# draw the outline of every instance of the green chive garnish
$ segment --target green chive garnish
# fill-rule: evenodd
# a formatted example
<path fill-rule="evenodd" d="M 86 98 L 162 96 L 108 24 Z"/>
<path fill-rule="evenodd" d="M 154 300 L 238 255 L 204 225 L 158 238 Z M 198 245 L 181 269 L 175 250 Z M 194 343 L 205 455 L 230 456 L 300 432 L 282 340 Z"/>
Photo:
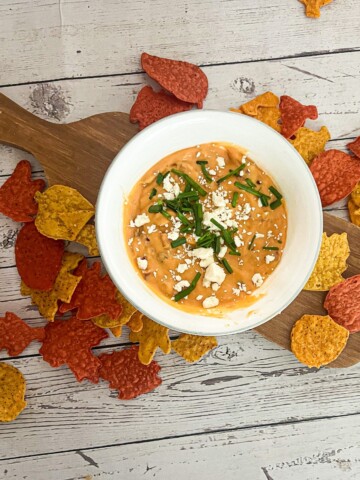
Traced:
<path fill-rule="evenodd" d="M 245 181 L 250 187 L 254 188 L 257 186 L 254 184 L 255 183 L 251 181 L 251 179 L 247 178 Z"/>
<path fill-rule="evenodd" d="M 201 275 L 198 271 L 190 284 L 190 286 L 178 293 L 174 296 L 175 303 L 176 302 L 189 295 L 195 288 L 201 276 Z"/>
<path fill-rule="evenodd" d="M 224 259 L 226 258 L 222 259 L 222 263 L 227 271 L 231 274 L 232 272 L 233 274 L 233 270 L 232 268 L 226 259 Z"/>
<path fill-rule="evenodd" d="M 254 234 L 248 246 L 248 250 L 252 250 L 253 249 L 253 245 L 256 238 L 256 234 L 255 236 Z"/>
<path fill-rule="evenodd" d="M 268 197 L 266 195 L 262 195 L 260 198 L 260 199 L 262 206 L 268 206 Z"/>
<path fill-rule="evenodd" d="M 171 247 L 173 248 L 177 248 L 177 247 L 182 245 L 186 243 L 186 241 L 185 237 L 179 237 L 179 238 L 171 242 Z"/>
<path fill-rule="evenodd" d="M 275 187 L 271 186 L 270 185 L 269 190 L 277 199 L 281 200 L 283 197 L 282 195 Z"/>
<path fill-rule="evenodd" d="M 156 183 L 159 185 L 161 185 L 163 181 L 164 177 L 162 173 L 160 172 L 159 172 L 156 178 Z"/>
<path fill-rule="evenodd" d="M 226 244 L 233 250 L 237 249 L 236 248 L 236 246 L 232 237 L 229 231 L 223 229 L 221 232 L 221 236 L 222 236 Z"/>
<path fill-rule="evenodd" d="M 263 195 L 262 193 L 252 188 L 247 185 L 242 184 L 238 182 L 235 182 L 234 185 L 238 188 L 254 195 L 261 198 Z"/>
<path fill-rule="evenodd" d="M 213 180 L 206 168 L 207 161 L 206 161 L 201 160 L 196 162 L 201 168 L 201 170 L 205 178 L 208 183 L 211 183 Z"/>
<path fill-rule="evenodd" d="M 158 204 L 156 205 L 152 205 L 148 208 L 148 212 L 151 213 L 158 213 L 162 211 L 163 207 L 163 206 Z"/>
<path fill-rule="evenodd" d="M 154 188 L 153 188 L 150 193 L 149 197 L 150 201 L 157 193 L 157 190 Z"/>
<path fill-rule="evenodd" d="M 182 225 L 184 226 L 180 227 L 180 231 L 183 233 L 190 233 L 192 231 L 193 227 L 193 225 L 188 225 L 190 226 Z"/>
<path fill-rule="evenodd" d="M 208 163 L 208 161 L 204 160 L 203 160 L 196 161 L 196 164 L 201 165 L 207 165 Z"/>
<path fill-rule="evenodd" d="M 190 223 L 189 221 L 181 212 L 177 211 L 177 216 L 181 222 L 182 223 L 187 226 L 191 224 Z"/>
<path fill-rule="evenodd" d="M 221 247 L 220 237 L 215 237 L 215 243 L 214 250 L 217 255 L 220 251 Z"/>
<path fill-rule="evenodd" d="M 233 195 L 231 203 L 232 207 L 235 208 L 237 204 L 239 196 L 239 192 L 234 192 Z"/>
<path fill-rule="evenodd" d="M 221 230 L 224 230 L 224 227 L 216 220 L 212 218 L 211 220 L 210 218 L 211 223 L 212 223 Z"/>
<path fill-rule="evenodd" d="M 217 180 L 218 185 L 219 184 L 231 177 L 239 174 L 239 172 L 245 168 L 246 164 L 244 163 L 245 164 L 241 164 L 240 166 L 233 170 L 230 170 L 229 173 L 222 177 Z"/>
<path fill-rule="evenodd" d="M 264 245 L 263 250 L 276 251 L 280 249 L 277 247 L 269 246 L 265 246 Z"/>
<path fill-rule="evenodd" d="M 282 205 L 282 203 L 280 199 L 275 200 L 274 202 L 270 203 L 270 207 L 273 211 L 274 210 L 280 206 Z"/>
<path fill-rule="evenodd" d="M 171 171 L 175 174 L 183 178 L 191 187 L 197 191 L 198 191 L 201 196 L 206 196 L 207 194 L 207 192 L 194 180 L 188 175 L 187 174 L 176 169 L 172 169 Z"/>
<path fill-rule="evenodd" d="M 177 199 L 192 199 L 192 198 L 196 199 L 200 198 L 198 196 L 198 194 L 196 191 L 192 191 L 186 192 L 184 191 L 178 195 Z"/>
<path fill-rule="evenodd" d="M 203 216 L 202 205 L 199 203 L 195 203 L 193 206 L 193 210 L 195 221 L 195 233 L 197 236 L 201 236 L 202 232 L 202 226 L 201 224 Z"/>
<path fill-rule="evenodd" d="M 241 253 L 236 250 L 229 250 L 229 254 L 232 255 L 237 256 L 241 256 Z"/>
<path fill-rule="evenodd" d="M 171 217 L 171 215 L 167 212 L 165 210 L 161 210 L 160 212 L 165 218 L 170 219 Z"/>

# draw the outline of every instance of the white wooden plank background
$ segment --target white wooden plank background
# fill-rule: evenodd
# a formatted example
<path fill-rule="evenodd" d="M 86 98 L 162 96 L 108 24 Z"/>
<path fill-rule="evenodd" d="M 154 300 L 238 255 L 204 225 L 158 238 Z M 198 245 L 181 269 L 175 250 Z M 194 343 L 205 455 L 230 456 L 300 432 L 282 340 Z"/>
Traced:
<path fill-rule="evenodd" d="M 268 342 L 253 331 L 243 334 L 220 339 L 218 348 L 198 364 L 188 365 L 175 355 L 158 356 L 162 369 L 163 385 L 153 393 L 130 402 L 119 401 L 106 384 L 77 383 L 67 368 L 51 369 L 37 354 L 37 344 L 31 345 L 18 359 L 10 359 L 2 352 L 0 358 L 20 368 L 28 380 L 28 407 L 14 423 L 0 425 L 0 479 L 137 479 L 146 476 L 159 479 L 196 477 L 214 479 L 311 480 L 360 479 L 359 451 L 360 433 L 359 383 L 360 368 L 310 370 L 299 364 L 291 354 Z M 138 91 L 147 80 L 141 70 L 138 57 L 142 51 L 188 60 L 204 66 L 210 85 L 206 108 L 223 109 L 237 105 L 268 89 L 280 94 L 290 94 L 301 100 L 318 105 L 320 117 L 314 126 L 327 125 L 332 135 L 331 147 L 345 149 L 348 141 L 360 134 L 360 38 L 358 32 L 360 21 L 360 4 L 355 0 L 337 0 L 323 9 L 321 20 L 306 19 L 302 5 L 297 0 L 188 1 L 176 0 L 129 1 L 91 0 L 3 0 L 0 4 L 0 90 L 37 115 L 54 122 L 70 122 L 97 113 L 113 110 L 128 111 Z M 14 264 L 14 241 L 19 225 L 0 215 L 0 315 L 7 310 L 15 312 L 34 325 L 44 324 L 37 311 L 19 292 L 19 279 Z M 21 158 L 30 158 L 37 176 L 43 175 L 40 165 L 30 156 L 12 148 L 0 146 L 0 186 Z M 121 339 L 109 338 L 96 352 L 129 344 L 126 333 Z M 331 207 L 332 213 L 347 218 L 345 201 Z"/>

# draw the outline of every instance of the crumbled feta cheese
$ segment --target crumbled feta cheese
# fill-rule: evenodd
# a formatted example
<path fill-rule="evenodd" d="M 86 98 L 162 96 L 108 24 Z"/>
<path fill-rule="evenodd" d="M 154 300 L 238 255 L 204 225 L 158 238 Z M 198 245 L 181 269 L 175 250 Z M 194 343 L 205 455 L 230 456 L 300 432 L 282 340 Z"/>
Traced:
<path fill-rule="evenodd" d="M 207 259 L 213 257 L 214 251 L 212 248 L 206 248 L 200 247 L 189 252 L 189 256 L 191 256 L 201 260 Z"/>
<path fill-rule="evenodd" d="M 146 270 L 148 266 L 148 262 L 145 258 L 141 257 L 138 257 L 137 260 L 137 264 L 140 270 Z"/>
<path fill-rule="evenodd" d="M 177 272 L 181 273 L 181 274 L 185 272 L 189 267 L 186 263 L 182 264 L 179 264 L 177 268 Z"/>
<path fill-rule="evenodd" d="M 202 306 L 207 309 L 215 307 L 219 304 L 219 300 L 215 297 L 217 296 L 211 296 L 204 299 Z"/>
<path fill-rule="evenodd" d="M 226 247 L 225 245 L 221 247 L 219 252 L 218 255 L 219 258 L 223 258 L 225 255 L 227 251 L 227 245 Z"/>
<path fill-rule="evenodd" d="M 242 241 L 238 235 L 234 236 L 234 242 L 237 248 L 238 247 L 244 246 L 244 242 Z"/>
<path fill-rule="evenodd" d="M 203 296 L 204 295 L 198 295 L 196 298 L 197 302 L 198 301 L 202 300 Z"/>
<path fill-rule="evenodd" d="M 213 283 L 212 286 L 212 290 L 216 292 L 217 291 L 218 291 L 220 287 L 217 283 Z"/>
<path fill-rule="evenodd" d="M 185 259 L 185 263 L 188 265 L 192 264 L 192 261 L 189 259 Z"/>
<path fill-rule="evenodd" d="M 266 255 L 265 260 L 266 264 L 269 264 L 274 261 L 276 257 L 273 255 Z"/>
<path fill-rule="evenodd" d="M 180 192 L 180 188 L 179 184 L 175 182 L 175 181 L 170 174 L 168 174 L 163 181 L 163 187 L 168 194 L 171 194 L 172 198 L 167 198 L 170 196 L 165 193 L 164 196 L 167 200 L 169 200 L 173 199 L 178 196 Z"/>
<path fill-rule="evenodd" d="M 257 287 L 260 287 L 263 283 L 263 278 L 260 273 L 255 273 L 252 278 L 252 280 L 253 284 Z"/>
<path fill-rule="evenodd" d="M 179 232 L 176 230 L 174 230 L 170 232 L 167 234 L 168 240 L 169 238 L 172 242 L 173 241 L 177 240 L 179 236 Z"/>
<path fill-rule="evenodd" d="M 134 238 L 132 236 L 128 241 L 128 245 L 130 246 L 133 242 Z"/>
<path fill-rule="evenodd" d="M 224 207 L 226 206 L 226 202 L 223 196 L 222 195 L 217 193 L 218 192 L 212 192 L 212 200 L 213 204 L 217 207 Z"/>
<path fill-rule="evenodd" d="M 245 214 L 249 214 L 251 211 L 251 205 L 249 203 L 245 203 L 243 207 L 243 211 Z"/>
<path fill-rule="evenodd" d="M 261 198 L 258 198 L 258 205 L 259 207 L 263 207 L 263 202 L 262 204 Z"/>
<path fill-rule="evenodd" d="M 212 169 L 209 170 L 210 175 L 216 175 L 216 171 Z"/>
<path fill-rule="evenodd" d="M 216 162 L 217 160 L 217 163 L 220 168 L 224 168 L 225 166 L 225 159 L 222 157 L 217 157 Z"/>
<path fill-rule="evenodd" d="M 197 152 L 196 154 L 196 158 L 199 158 L 201 156 L 201 152 Z"/>
<path fill-rule="evenodd" d="M 213 263 L 207 267 L 205 273 L 204 280 L 207 281 L 216 283 L 220 285 L 222 284 L 226 276 L 224 269 L 215 263 Z"/>
<path fill-rule="evenodd" d="M 147 226 L 148 232 L 148 234 L 154 233 L 156 231 L 157 227 L 154 223 L 152 226 L 151 224 L 148 228 Z"/>
<path fill-rule="evenodd" d="M 264 238 L 264 234 L 258 233 L 255 234 L 256 238 Z"/>
<path fill-rule="evenodd" d="M 134 221 L 131 221 L 130 224 L 131 227 L 140 227 L 148 223 L 150 223 L 150 220 L 148 216 L 144 213 L 137 215 L 137 216 Z"/>
<path fill-rule="evenodd" d="M 214 263 L 214 257 L 210 257 L 205 259 L 204 259 L 200 261 L 200 265 L 202 268 L 206 268 L 213 263 Z"/>
<path fill-rule="evenodd" d="M 181 280 L 176 284 L 174 285 L 174 289 L 178 292 L 182 291 L 185 287 L 186 288 L 190 286 L 190 283 L 186 280 Z"/>
<path fill-rule="evenodd" d="M 204 279 L 203 281 L 203 285 L 205 288 L 209 288 L 211 286 L 211 282 Z"/>
<path fill-rule="evenodd" d="M 243 165 L 245 163 L 246 163 L 247 156 L 245 155 L 243 155 L 242 160 Z"/>

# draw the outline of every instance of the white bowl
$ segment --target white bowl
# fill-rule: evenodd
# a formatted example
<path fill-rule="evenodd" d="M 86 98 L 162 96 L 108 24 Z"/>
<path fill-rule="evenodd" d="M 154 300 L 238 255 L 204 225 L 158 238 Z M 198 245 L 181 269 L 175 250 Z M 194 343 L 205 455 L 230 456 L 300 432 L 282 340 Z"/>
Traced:
<path fill-rule="evenodd" d="M 96 232 L 102 259 L 111 278 L 121 292 L 136 308 L 155 321 L 177 331 L 201 335 L 226 335 L 251 329 L 271 319 L 287 307 L 301 291 L 312 271 L 320 248 L 322 231 L 322 210 L 317 188 L 309 169 L 302 158 L 287 140 L 268 126 L 250 117 L 236 113 L 204 110 L 173 115 L 155 123 L 136 135 L 118 154 L 109 168 L 102 183 L 96 207 Z M 172 152 L 199 144 L 212 142 L 230 142 L 245 148 L 249 152 L 249 156 L 271 176 L 284 195 L 288 213 L 287 241 L 281 261 L 275 271 L 256 292 L 260 299 L 249 307 L 231 311 L 220 318 L 184 312 L 160 299 L 146 284 L 129 259 L 124 239 L 123 210 L 124 200 L 144 173 L 158 161 Z"/>

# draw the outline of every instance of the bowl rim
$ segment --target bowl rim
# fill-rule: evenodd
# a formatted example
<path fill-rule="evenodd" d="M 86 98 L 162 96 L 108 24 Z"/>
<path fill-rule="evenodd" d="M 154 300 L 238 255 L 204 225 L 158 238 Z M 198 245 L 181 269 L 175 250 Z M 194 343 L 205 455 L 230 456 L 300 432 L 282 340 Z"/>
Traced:
<path fill-rule="evenodd" d="M 179 330 L 172 325 L 157 319 L 155 314 L 154 316 L 151 311 L 146 310 L 129 296 L 124 288 L 120 286 L 116 278 L 113 274 L 109 257 L 104 253 L 101 231 L 101 212 L 103 208 L 103 198 L 108 179 L 110 178 L 116 162 L 120 155 L 121 156 L 144 136 L 148 136 L 153 131 L 160 130 L 164 124 L 174 122 L 181 117 L 189 117 L 189 121 L 194 116 L 200 117 L 206 115 L 214 116 L 223 115 L 230 117 L 234 116 L 239 116 L 239 113 L 235 112 L 212 109 L 204 109 L 200 110 L 192 110 L 171 115 L 160 120 L 140 131 L 126 143 L 116 155 L 107 170 L 102 181 L 99 191 L 96 204 L 95 223 L 96 235 L 101 258 L 106 270 L 116 287 L 129 302 L 139 311 L 154 321 L 172 330 L 193 335 L 202 335 L 225 336 L 239 333 L 256 328 L 266 323 L 282 313 L 297 297 L 303 289 L 311 274 L 318 258 L 322 240 L 323 226 L 323 212 L 321 202 L 316 183 L 308 167 L 299 153 L 288 140 L 270 126 L 250 116 L 243 115 L 249 122 L 267 129 L 276 137 L 293 150 L 293 154 L 298 157 L 304 167 L 303 171 L 313 185 L 315 194 L 312 199 L 316 201 L 316 208 L 318 215 L 318 231 L 316 234 L 317 240 L 313 258 L 306 275 L 304 275 L 303 280 L 293 294 L 275 310 L 270 314 L 249 326 L 241 327 L 236 327 L 228 330 L 220 329 L 217 331 L 203 332 L 199 329 L 190 329 L 186 328 Z M 157 302 L 165 303 L 158 295 L 154 294 Z M 181 312 L 181 308 L 171 307 L 173 308 Z M 135 182 L 129 190 L 130 192 L 134 186 Z M 143 278 L 139 279 L 144 282 Z"/>

